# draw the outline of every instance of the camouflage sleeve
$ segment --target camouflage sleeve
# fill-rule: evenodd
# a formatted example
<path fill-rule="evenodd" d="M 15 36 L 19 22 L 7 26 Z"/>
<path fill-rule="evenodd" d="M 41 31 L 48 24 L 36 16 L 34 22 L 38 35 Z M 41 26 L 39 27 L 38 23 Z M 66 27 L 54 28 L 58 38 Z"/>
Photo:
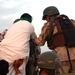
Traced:
<path fill-rule="evenodd" d="M 37 39 L 35 39 L 35 41 L 39 46 L 43 46 L 45 43 L 47 39 L 49 32 L 49 26 L 50 25 L 46 24 L 42 27 L 41 33 Z"/>

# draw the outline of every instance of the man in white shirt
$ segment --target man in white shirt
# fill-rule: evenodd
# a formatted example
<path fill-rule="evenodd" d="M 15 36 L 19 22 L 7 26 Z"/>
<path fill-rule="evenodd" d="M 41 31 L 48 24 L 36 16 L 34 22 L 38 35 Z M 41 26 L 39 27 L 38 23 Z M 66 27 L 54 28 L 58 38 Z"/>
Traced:
<path fill-rule="evenodd" d="M 7 33 L 5 34 L 4 38 L 0 43 L 0 60 L 4 60 L 8 62 L 10 67 L 9 68 L 10 71 L 9 72 L 7 75 L 15 75 L 15 70 L 14 72 L 13 64 L 15 60 L 19 60 L 23 59 L 22 65 L 19 67 L 20 73 L 23 75 L 25 75 L 25 67 L 28 60 L 29 54 L 29 49 L 30 51 L 29 46 L 29 42 L 30 38 L 36 38 L 31 36 L 35 35 L 34 34 L 34 28 L 31 23 L 32 21 L 32 16 L 30 14 L 26 13 L 25 13 L 20 17 L 20 21 L 19 21 L 15 23 L 9 28 L 8 29 Z"/>

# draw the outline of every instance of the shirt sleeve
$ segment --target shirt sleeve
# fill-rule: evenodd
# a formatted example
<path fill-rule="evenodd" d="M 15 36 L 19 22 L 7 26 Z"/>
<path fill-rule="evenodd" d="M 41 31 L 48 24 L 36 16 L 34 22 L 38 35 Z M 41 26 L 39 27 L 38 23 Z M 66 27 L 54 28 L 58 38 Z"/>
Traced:
<path fill-rule="evenodd" d="M 49 24 L 47 23 L 43 25 L 45 26 L 42 27 L 41 33 L 37 39 L 35 39 L 35 41 L 39 46 L 43 46 L 45 43 L 47 39 L 49 32 Z"/>

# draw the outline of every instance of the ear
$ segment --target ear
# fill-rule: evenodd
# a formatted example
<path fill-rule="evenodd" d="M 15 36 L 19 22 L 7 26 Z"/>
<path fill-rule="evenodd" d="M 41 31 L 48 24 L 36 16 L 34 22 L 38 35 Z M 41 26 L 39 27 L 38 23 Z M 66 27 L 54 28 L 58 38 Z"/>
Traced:
<path fill-rule="evenodd" d="M 49 21 L 50 17 L 49 19 L 49 16 L 46 16 L 46 19 L 44 20 Z"/>

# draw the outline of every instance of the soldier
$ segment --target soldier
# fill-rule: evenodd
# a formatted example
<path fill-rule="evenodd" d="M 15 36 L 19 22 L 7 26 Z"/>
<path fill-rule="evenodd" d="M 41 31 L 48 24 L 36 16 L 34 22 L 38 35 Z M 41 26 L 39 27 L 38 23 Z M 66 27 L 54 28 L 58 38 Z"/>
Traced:
<path fill-rule="evenodd" d="M 42 46 L 46 43 L 44 42 L 47 42 L 48 48 L 52 50 L 57 53 L 58 56 L 60 61 L 61 61 L 61 64 L 60 73 L 62 73 L 75 72 L 75 65 L 74 67 L 75 59 L 75 47 L 68 48 L 69 52 L 70 60 L 69 62 L 67 51 L 66 46 L 62 45 L 63 46 L 58 46 L 54 47 L 54 44 L 59 45 L 63 44 L 63 42 L 61 42 L 62 40 L 63 39 L 58 37 L 59 40 L 60 38 L 60 41 L 57 41 L 57 39 L 55 39 L 56 41 L 53 42 L 55 43 L 51 42 L 51 37 L 52 39 L 51 35 L 53 34 L 53 35 L 58 32 L 58 28 L 57 30 L 56 26 L 53 30 L 53 26 L 55 26 L 55 25 L 54 21 L 55 17 L 59 16 L 60 14 L 59 10 L 54 6 L 50 6 L 44 9 L 46 10 L 43 11 L 43 15 L 42 19 L 47 21 L 42 28 L 42 29 L 41 33 L 37 39 L 31 40 L 36 44 Z M 71 61 L 71 65 L 70 63 Z"/>
<path fill-rule="evenodd" d="M 38 66 L 40 69 L 39 75 L 54 75 L 58 74 L 58 70 L 60 67 L 60 60 L 59 62 L 58 57 L 56 53 L 55 52 L 47 51 L 43 53 L 39 56 L 38 62 Z"/>
<path fill-rule="evenodd" d="M 39 46 L 37 46 L 31 42 L 30 43 L 30 52 L 28 62 L 26 66 L 26 75 L 36 75 L 37 73 L 36 66 L 37 68 L 37 61 L 41 52 L 41 50 Z"/>

